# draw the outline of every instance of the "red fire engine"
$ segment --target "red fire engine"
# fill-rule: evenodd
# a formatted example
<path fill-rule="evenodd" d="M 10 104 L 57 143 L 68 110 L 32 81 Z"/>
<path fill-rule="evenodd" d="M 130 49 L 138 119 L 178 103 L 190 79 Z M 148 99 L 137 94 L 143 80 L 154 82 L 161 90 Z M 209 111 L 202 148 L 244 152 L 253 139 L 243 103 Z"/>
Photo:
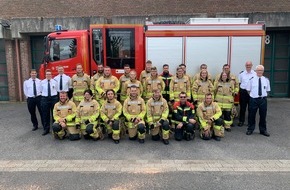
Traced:
<path fill-rule="evenodd" d="M 244 18 L 232 19 L 226 18 L 222 19 L 215 18 L 213 19 L 195 18 L 189 20 L 187 24 L 181 25 L 176 25 L 172 24 L 168 25 L 151 24 L 147 25 L 115 24 L 105 24 L 91 25 L 89 30 L 66 31 L 62 30 L 51 33 L 46 37 L 45 54 L 45 63 L 41 65 L 40 72 L 40 78 L 44 78 L 44 73 L 45 69 L 51 69 L 54 76 L 56 73 L 57 66 L 62 65 L 65 69 L 65 73 L 71 76 L 75 73 L 76 68 L 76 64 L 82 64 L 85 72 L 92 76 L 97 70 L 97 64 L 101 63 L 112 68 L 113 75 L 120 76 L 123 72 L 123 68 L 124 64 L 128 64 L 140 74 L 144 67 L 146 60 L 151 60 L 161 73 L 162 65 L 166 63 L 170 65 L 170 72 L 174 73 L 177 66 L 182 63 L 187 64 L 187 74 L 192 76 L 199 71 L 200 64 L 204 63 L 208 65 L 209 72 L 214 76 L 222 71 L 222 65 L 227 63 L 231 65 L 231 72 L 237 75 L 240 71 L 244 70 L 244 65 L 247 60 L 251 60 L 254 65 L 263 64 L 264 56 L 264 48 L 265 26 L 262 24 L 248 24 L 248 19 Z"/>

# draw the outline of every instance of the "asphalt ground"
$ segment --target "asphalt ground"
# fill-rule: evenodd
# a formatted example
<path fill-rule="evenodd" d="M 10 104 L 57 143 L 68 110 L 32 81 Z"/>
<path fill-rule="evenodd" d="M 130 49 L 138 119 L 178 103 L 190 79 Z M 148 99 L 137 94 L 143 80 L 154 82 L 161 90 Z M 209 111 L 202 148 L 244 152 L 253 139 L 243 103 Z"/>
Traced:
<path fill-rule="evenodd" d="M 171 138 L 168 147 L 161 142 L 153 142 L 148 135 L 144 144 L 140 144 L 136 141 L 129 141 L 127 137 L 121 139 L 120 144 L 117 145 L 107 138 L 101 141 L 92 141 L 82 140 L 73 142 L 68 140 L 61 141 L 53 139 L 52 135 L 42 136 L 42 129 L 33 132 L 27 108 L 25 103 L 0 103 L 0 143 L 0 189 L 125 189 L 194 189 L 207 187 L 209 189 L 290 189 L 289 181 L 290 177 L 290 142 L 289 138 L 290 130 L 289 124 L 290 120 L 290 99 L 268 99 L 267 127 L 271 137 L 260 136 L 257 125 L 254 135 L 246 136 L 246 126 L 232 128 L 232 132 L 225 132 L 225 137 L 219 142 L 213 140 L 204 141 L 197 137 L 192 141 L 184 141 L 178 142 Z M 54 170 L 48 167 L 54 164 L 61 164 L 73 161 L 85 162 L 90 161 L 97 161 L 93 168 L 102 165 L 101 169 L 89 169 L 90 162 L 84 164 L 80 166 L 70 165 L 66 167 L 58 167 Z M 24 162 L 32 162 L 26 170 Z M 211 168 L 210 163 L 222 163 Z M 127 167 L 131 162 L 135 164 L 133 168 Z M 244 163 L 250 163 L 253 165 L 241 165 Z M 195 160 L 198 165 L 191 165 Z M 232 165 L 223 164 L 229 161 Z M 41 167 L 47 168 L 41 170 Z M 71 169 L 75 167 L 79 169 Z"/>

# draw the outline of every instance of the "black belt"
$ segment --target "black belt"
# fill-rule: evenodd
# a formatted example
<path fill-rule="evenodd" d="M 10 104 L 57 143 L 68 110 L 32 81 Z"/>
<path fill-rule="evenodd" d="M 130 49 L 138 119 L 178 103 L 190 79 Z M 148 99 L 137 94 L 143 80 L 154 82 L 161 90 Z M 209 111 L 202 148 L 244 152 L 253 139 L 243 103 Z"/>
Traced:
<path fill-rule="evenodd" d="M 41 97 L 48 98 L 53 98 L 58 96 L 56 95 L 52 96 L 43 96 Z"/>
<path fill-rule="evenodd" d="M 268 97 L 258 97 L 256 98 L 252 98 L 255 99 L 266 99 Z"/>
<path fill-rule="evenodd" d="M 39 96 L 29 97 L 28 98 L 32 99 L 36 98 L 41 97 L 40 94 Z"/>

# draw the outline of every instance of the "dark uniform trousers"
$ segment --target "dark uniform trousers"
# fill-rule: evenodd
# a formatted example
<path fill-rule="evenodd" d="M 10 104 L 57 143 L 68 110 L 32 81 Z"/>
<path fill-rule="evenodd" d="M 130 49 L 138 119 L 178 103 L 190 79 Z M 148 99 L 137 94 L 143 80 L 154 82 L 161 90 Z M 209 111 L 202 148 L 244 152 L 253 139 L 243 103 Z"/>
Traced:
<path fill-rule="evenodd" d="M 257 110 L 259 109 L 260 120 L 259 123 L 259 129 L 261 133 L 265 132 L 267 131 L 266 126 L 267 105 L 267 98 L 265 97 L 261 97 L 259 98 L 250 98 L 249 105 L 249 112 L 248 123 L 249 123 L 248 127 L 248 131 L 254 131 L 255 127 L 255 122 Z"/>
<path fill-rule="evenodd" d="M 38 121 L 36 115 L 36 106 L 40 114 L 41 120 L 41 124 L 44 126 L 42 114 L 40 113 L 42 113 L 41 102 L 41 96 L 36 96 L 38 97 L 28 97 L 27 100 L 27 104 L 29 112 L 31 116 L 31 122 L 33 123 L 33 127 L 38 127 Z"/>
<path fill-rule="evenodd" d="M 51 115 L 53 116 L 53 111 L 54 105 L 58 102 L 58 98 L 56 94 L 55 96 L 48 97 L 42 96 L 41 100 L 42 114 L 43 118 L 44 126 L 43 125 L 45 131 L 49 131 L 50 130 L 51 118 L 50 114 Z"/>
<path fill-rule="evenodd" d="M 249 103 L 250 97 L 247 91 L 248 90 L 242 89 L 240 87 L 240 100 L 239 98 L 240 102 L 240 109 L 239 122 L 240 122 L 244 123 L 245 121 L 245 116 L 247 105 L 248 107 L 248 111 L 249 109 Z"/>

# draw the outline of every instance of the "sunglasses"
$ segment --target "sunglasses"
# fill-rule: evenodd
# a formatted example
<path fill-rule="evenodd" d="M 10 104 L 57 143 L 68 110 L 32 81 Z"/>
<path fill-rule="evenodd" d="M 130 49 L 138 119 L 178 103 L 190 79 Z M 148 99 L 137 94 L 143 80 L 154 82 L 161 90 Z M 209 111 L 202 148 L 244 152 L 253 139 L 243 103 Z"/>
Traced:
<path fill-rule="evenodd" d="M 180 98 L 186 98 L 186 96 L 180 96 Z"/>

